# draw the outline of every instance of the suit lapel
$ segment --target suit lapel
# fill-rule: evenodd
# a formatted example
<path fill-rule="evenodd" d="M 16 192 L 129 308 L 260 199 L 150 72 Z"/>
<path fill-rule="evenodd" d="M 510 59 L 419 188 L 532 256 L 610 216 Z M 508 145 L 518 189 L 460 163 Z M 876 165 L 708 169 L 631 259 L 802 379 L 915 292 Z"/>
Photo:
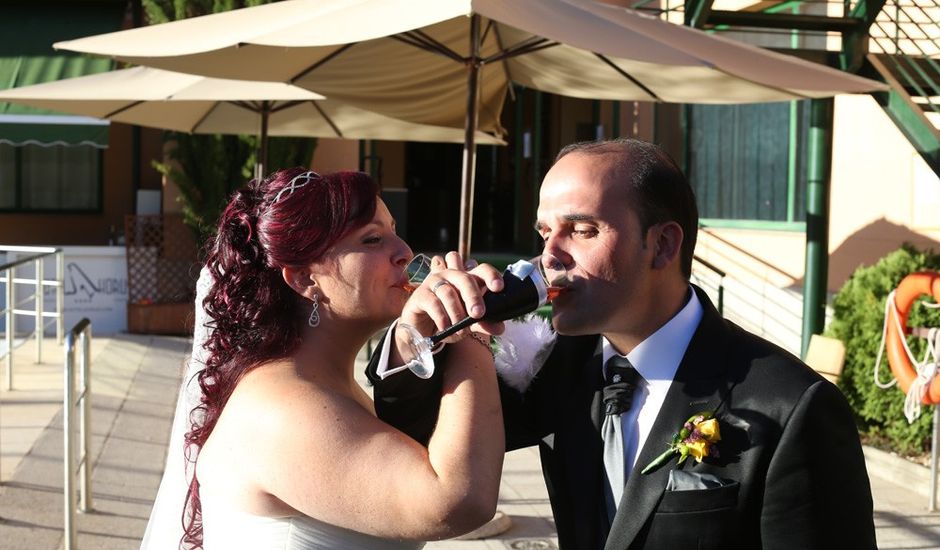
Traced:
<path fill-rule="evenodd" d="M 576 500 L 585 499 L 576 503 L 574 509 L 577 524 L 584 533 L 579 548 L 597 548 L 602 533 L 601 526 L 606 524 L 606 506 L 604 505 L 603 464 L 604 445 L 601 436 L 602 408 L 601 389 L 603 385 L 601 366 L 603 359 L 603 348 L 599 337 L 592 357 L 580 369 L 584 377 L 581 382 L 587 385 L 582 394 L 586 398 L 578 412 L 571 418 L 582 418 L 578 426 L 572 426 L 571 438 L 574 443 L 568 450 L 569 471 L 578 471 L 577 486 L 571 488 Z M 589 417 L 590 425 L 584 425 Z"/>
<path fill-rule="evenodd" d="M 577 548 L 596 548 L 601 533 L 599 520 L 604 509 L 602 474 L 601 406 L 600 389 L 602 385 L 601 365 L 602 357 L 601 342 L 598 338 L 596 349 L 586 362 L 581 358 L 577 363 L 571 386 L 559 388 L 562 394 L 578 396 L 572 403 L 571 408 L 564 411 L 557 435 L 558 451 L 562 453 L 562 470 L 566 473 L 570 503 L 570 511 L 578 537 Z M 559 398 L 558 403 L 566 401 Z"/>
<path fill-rule="evenodd" d="M 677 370 L 675 377 L 628 480 L 606 544 L 606 549 L 624 549 L 630 546 L 655 509 L 665 489 L 669 476 L 669 471 L 677 468 L 675 458 L 645 476 L 639 472 L 667 448 L 674 435 L 687 419 L 694 414 L 717 408 L 727 391 L 724 337 L 726 331 L 723 320 L 702 292 L 697 290 L 704 311 L 702 319 Z M 695 461 L 690 458 L 680 468 L 691 468 Z"/>

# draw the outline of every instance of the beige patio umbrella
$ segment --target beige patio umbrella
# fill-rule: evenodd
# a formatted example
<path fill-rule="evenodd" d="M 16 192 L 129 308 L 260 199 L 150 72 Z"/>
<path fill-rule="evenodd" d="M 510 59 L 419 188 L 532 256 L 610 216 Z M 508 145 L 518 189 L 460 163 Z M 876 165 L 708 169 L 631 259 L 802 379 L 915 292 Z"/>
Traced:
<path fill-rule="evenodd" d="M 260 134 L 258 170 L 263 174 L 268 136 L 327 137 L 358 139 L 400 140 L 461 143 L 465 137 L 461 129 L 407 122 L 325 98 L 319 94 L 286 83 L 249 81 L 204 77 L 145 67 L 135 67 L 0 91 L 0 101 L 26 104 L 31 106 L 143 126 L 189 133 Z M 503 143 L 497 138 L 478 131 L 476 138 L 490 144 Z"/>
<path fill-rule="evenodd" d="M 469 253 L 476 129 L 498 132 L 501 109 L 510 81 L 555 94 L 584 98 L 697 103 L 733 103 L 789 100 L 884 89 L 879 83 L 795 58 L 707 34 L 698 30 L 674 25 L 642 13 L 590 0 L 290 0 L 261 6 L 58 43 L 57 48 L 109 56 L 139 64 L 211 76 L 289 82 L 345 102 L 404 120 L 466 129 L 461 200 L 460 252 Z"/>

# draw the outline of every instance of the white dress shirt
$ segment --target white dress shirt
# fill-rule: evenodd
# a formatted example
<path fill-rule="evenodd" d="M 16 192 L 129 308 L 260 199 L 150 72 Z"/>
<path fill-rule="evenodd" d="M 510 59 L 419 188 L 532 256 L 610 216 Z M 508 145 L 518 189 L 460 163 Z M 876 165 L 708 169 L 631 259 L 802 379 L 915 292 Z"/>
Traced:
<path fill-rule="evenodd" d="M 703 314 L 702 306 L 694 290 L 690 288 L 691 297 L 686 304 L 674 317 L 634 348 L 626 357 L 643 378 L 635 391 L 631 408 L 621 415 L 622 431 L 624 439 L 624 450 L 625 480 L 628 477 L 659 413 L 676 372 Z M 617 352 L 606 338 L 602 338 L 603 352 L 603 365 Z M 669 442 L 657 442 L 665 448 Z"/>

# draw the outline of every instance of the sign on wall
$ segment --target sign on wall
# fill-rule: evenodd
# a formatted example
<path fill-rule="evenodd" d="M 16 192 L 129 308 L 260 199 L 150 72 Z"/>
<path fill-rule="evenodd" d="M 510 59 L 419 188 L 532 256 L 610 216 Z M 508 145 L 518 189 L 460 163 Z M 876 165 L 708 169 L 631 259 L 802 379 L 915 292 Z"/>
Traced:
<path fill-rule="evenodd" d="M 128 294 L 125 249 L 122 245 L 114 247 L 65 247 L 64 296 L 65 326 L 67 330 L 84 317 L 91 319 L 94 334 L 104 335 L 127 331 L 127 304 Z M 54 308 L 54 294 L 47 291 L 46 308 L 51 303 Z"/>
<path fill-rule="evenodd" d="M 100 247 L 84 246 L 62 247 L 64 254 L 64 284 L 63 288 L 64 330 L 68 330 L 84 317 L 91 319 L 93 335 L 112 335 L 127 330 L 127 304 L 128 294 L 125 250 L 123 246 Z M 25 298 L 35 292 L 35 286 L 31 284 L 17 284 L 15 290 L 19 309 L 29 310 L 34 307 L 32 299 L 22 303 Z M 19 335 L 33 333 L 36 318 L 17 314 L 15 325 Z M 43 307 L 45 312 L 55 311 L 56 302 L 55 288 L 48 286 L 43 286 Z M 31 262 L 16 269 L 16 279 L 35 279 L 35 264 Z M 51 256 L 44 259 L 43 272 L 44 280 L 55 279 L 55 259 Z M 55 325 L 53 317 L 45 317 L 45 335 L 55 336 Z M 8 254 L 7 261 L 12 261 L 30 254 L 24 253 Z"/>

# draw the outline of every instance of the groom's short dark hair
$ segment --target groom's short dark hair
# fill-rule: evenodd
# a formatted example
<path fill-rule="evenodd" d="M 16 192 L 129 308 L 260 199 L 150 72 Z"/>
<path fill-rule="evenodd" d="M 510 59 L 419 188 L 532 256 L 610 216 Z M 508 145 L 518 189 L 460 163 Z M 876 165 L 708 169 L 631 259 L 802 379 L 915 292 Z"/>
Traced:
<path fill-rule="evenodd" d="M 630 174 L 628 184 L 636 201 L 636 210 L 644 234 L 652 225 L 669 221 L 677 222 L 684 233 L 680 253 L 680 266 L 687 280 L 691 275 L 691 265 L 697 236 L 698 214 L 694 192 L 682 171 L 670 155 L 657 145 L 641 140 L 629 138 L 607 140 L 578 142 L 564 147 L 555 158 L 555 163 L 568 154 L 575 153 L 594 155 L 619 155 L 618 166 L 623 174 Z"/>

